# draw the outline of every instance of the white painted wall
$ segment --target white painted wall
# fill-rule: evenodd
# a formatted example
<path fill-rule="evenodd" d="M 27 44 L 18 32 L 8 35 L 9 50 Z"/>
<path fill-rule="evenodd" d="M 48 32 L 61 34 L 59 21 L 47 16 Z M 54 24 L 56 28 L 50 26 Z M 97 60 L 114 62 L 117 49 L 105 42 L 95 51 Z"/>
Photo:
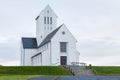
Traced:
<path fill-rule="evenodd" d="M 20 61 L 21 61 L 20 65 L 23 66 L 24 64 L 24 53 L 25 55 L 24 51 L 22 42 L 21 43 L 20 48 L 21 54 L 21 56 Z"/>
<path fill-rule="evenodd" d="M 43 25 L 44 21 L 43 23 L 44 20 L 42 12 L 40 17 L 39 15 L 39 17 L 36 21 L 36 34 L 38 46 L 39 46 L 41 42 L 44 38 L 44 23 Z"/>
<path fill-rule="evenodd" d="M 42 64 L 42 54 L 40 54 L 32 58 L 32 65 L 35 66 L 41 66 Z"/>
<path fill-rule="evenodd" d="M 50 60 L 51 58 L 50 58 L 50 43 L 47 43 L 46 45 L 44 45 L 44 48 L 45 48 L 45 46 L 46 46 L 47 48 L 44 51 L 42 51 L 42 66 L 50 66 L 51 63 L 51 60 Z M 47 47 L 48 46 L 48 47 Z"/>
<path fill-rule="evenodd" d="M 31 66 L 32 64 L 31 56 L 32 58 L 33 54 L 34 56 L 37 51 L 37 49 L 24 49 L 24 54 L 25 52 L 24 57 L 24 61 L 25 59 L 24 64 L 24 66 Z"/>
<path fill-rule="evenodd" d="M 60 65 L 60 57 L 59 44 L 57 40 L 56 42 L 54 38 L 51 42 L 51 50 L 52 56 L 51 54 L 52 62 L 51 64 L 54 66 L 59 65 Z"/>
<path fill-rule="evenodd" d="M 76 43 L 77 41 L 76 40 L 70 32 L 66 27 L 67 26 L 63 25 L 52 39 L 51 41 L 52 45 L 52 63 L 58 63 L 58 64 L 55 65 L 60 65 L 60 56 L 67 56 L 67 65 L 70 65 L 72 61 L 73 62 L 79 62 L 78 59 L 78 54 L 77 56 L 78 53 L 76 51 Z M 60 50 L 60 42 L 68 42 L 67 47 L 67 53 L 61 53 Z M 65 35 L 62 34 L 63 31 L 65 31 Z M 59 63 L 58 62 L 59 60 Z"/>
<path fill-rule="evenodd" d="M 33 56 L 35 55 L 39 53 L 42 53 L 38 55 L 34 57 L 33 57 L 32 62 L 33 62 L 33 66 L 50 66 L 51 64 L 51 59 L 50 55 L 51 57 L 50 50 L 50 43 L 48 43 L 43 46 L 39 48 L 38 47 L 37 53 L 36 52 Z"/>
<path fill-rule="evenodd" d="M 57 16 L 56 15 L 49 5 L 48 6 L 47 5 L 43 11 L 42 9 L 42 11 L 39 15 L 39 17 L 36 21 L 36 31 L 37 41 L 38 45 L 42 42 L 40 41 L 44 41 L 42 40 L 51 32 L 56 28 L 57 24 Z M 44 17 L 52 17 L 52 24 L 44 24 Z M 47 22 L 47 19 L 46 20 Z M 41 36 L 42 36 L 42 37 L 41 38 Z"/>

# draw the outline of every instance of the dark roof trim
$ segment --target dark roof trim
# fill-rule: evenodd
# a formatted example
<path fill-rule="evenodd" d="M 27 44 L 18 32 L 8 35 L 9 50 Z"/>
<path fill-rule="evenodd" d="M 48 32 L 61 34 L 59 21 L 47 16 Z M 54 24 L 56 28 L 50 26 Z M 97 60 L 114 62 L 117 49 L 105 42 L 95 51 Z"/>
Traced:
<path fill-rule="evenodd" d="M 35 20 L 36 20 L 40 17 L 38 15 Z"/>
<path fill-rule="evenodd" d="M 46 37 L 41 43 L 38 47 L 38 48 L 44 45 L 49 42 L 50 42 L 53 37 L 62 26 L 63 24 L 57 28 L 46 36 Z"/>
<path fill-rule="evenodd" d="M 31 59 L 43 53 L 41 53 L 41 52 L 31 57 Z"/>
<path fill-rule="evenodd" d="M 26 49 L 38 49 L 36 48 L 23 48 Z"/>

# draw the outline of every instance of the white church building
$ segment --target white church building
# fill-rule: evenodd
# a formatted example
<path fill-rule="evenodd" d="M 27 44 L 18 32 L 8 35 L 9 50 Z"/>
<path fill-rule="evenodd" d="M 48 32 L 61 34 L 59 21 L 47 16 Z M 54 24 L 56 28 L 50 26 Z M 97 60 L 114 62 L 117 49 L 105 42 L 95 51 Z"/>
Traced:
<path fill-rule="evenodd" d="M 57 26 L 57 16 L 54 12 L 49 5 L 47 6 L 46 6 L 36 18 L 36 38 L 26 37 L 22 37 L 21 42 L 21 66 L 50 66 L 67 65 L 71 65 L 73 61 L 74 62 L 79 62 L 79 53 L 76 49 L 76 43 L 77 41 L 70 31 L 69 31 L 65 25 L 66 24 L 63 24 L 58 27 Z"/>

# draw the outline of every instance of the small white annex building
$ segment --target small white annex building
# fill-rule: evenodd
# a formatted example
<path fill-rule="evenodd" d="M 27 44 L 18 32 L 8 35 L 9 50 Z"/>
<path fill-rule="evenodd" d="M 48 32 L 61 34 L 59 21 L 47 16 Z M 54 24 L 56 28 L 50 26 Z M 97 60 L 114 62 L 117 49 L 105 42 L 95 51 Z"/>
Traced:
<path fill-rule="evenodd" d="M 36 38 L 34 38 L 22 37 L 21 44 L 21 66 L 50 66 L 67 65 L 71 65 L 73 61 L 74 62 L 79 62 L 79 52 L 77 52 L 76 48 L 76 44 L 77 40 L 75 38 L 67 28 L 64 24 L 63 24 L 58 27 L 57 26 L 57 16 L 54 12 L 49 5 L 45 7 L 37 17 L 36 20 Z"/>

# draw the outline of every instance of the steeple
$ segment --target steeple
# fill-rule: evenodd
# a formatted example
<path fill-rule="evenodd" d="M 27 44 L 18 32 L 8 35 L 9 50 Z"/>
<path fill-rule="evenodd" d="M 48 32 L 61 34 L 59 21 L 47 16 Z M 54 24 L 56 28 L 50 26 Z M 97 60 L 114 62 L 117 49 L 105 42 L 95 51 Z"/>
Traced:
<path fill-rule="evenodd" d="M 57 24 L 57 16 L 54 12 L 49 5 L 47 5 L 36 18 L 36 34 L 38 46 L 44 38 L 51 32 L 56 28 Z"/>

